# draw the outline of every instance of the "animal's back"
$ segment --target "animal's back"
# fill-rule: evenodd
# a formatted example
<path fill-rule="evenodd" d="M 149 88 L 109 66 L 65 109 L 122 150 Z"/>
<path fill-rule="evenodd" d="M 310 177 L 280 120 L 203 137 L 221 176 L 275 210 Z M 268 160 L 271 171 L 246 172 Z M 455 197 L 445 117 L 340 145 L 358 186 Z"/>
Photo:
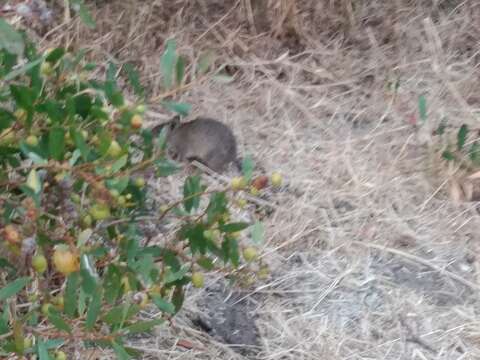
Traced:
<path fill-rule="evenodd" d="M 221 171 L 228 163 L 236 161 L 237 153 L 235 137 L 229 127 L 219 121 L 208 118 L 197 118 L 196 120 L 180 125 L 174 129 L 168 141 L 173 150 L 179 156 L 181 160 L 198 160 L 216 171 Z"/>

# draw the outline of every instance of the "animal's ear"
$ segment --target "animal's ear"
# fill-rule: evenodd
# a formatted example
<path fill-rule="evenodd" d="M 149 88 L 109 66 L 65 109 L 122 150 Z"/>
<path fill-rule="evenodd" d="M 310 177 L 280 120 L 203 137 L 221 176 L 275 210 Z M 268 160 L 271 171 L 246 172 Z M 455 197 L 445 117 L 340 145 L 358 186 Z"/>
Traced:
<path fill-rule="evenodd" d="M 178 127 L 181 123 L 181 119 L 180 115 L 175 115 L 169 122 L 169 126 L 171 131 L 172 130 Z"/>

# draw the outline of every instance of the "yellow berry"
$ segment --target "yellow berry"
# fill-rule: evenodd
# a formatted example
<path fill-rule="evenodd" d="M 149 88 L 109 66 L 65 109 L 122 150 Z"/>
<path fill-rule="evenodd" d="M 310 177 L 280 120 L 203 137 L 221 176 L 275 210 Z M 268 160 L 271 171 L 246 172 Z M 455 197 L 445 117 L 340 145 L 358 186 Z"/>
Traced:
<path fill-rule="evenodd" d="M 52 305 L 53 304 L 48 303 L 44 303 L 41 308 L 41 311 L 44 316 L 48 316 L 49 310 Z"/>
<path fill-rule="evenodd" d="M 203 274 L 198 272 L 193 272 L 192 275 L 191 280 L 194 287 L 198 288 L 202 288 L 204 285 L 204 276 Z"/>
<path fill-rule="evenodd" d="M 145 179 L 142 177 L 138 177 L 140 178 L 136 178 L 134 182 L 135 186 L 137 186 L 139 188 L 143 188 L 145 185 Z"/>
<path fill-rule="evenodd" d="M 274 187 L 280 187 L 282 183 L 282 175 L 278 172 L 273 172 L 271 176 L 271 182 Z"/>
<path fill-rule="evenodd" d="M 254 248 L 252 247 L 248 247 L 243 250 L 243 255 L 244 259 L 248 262 L 250 262 L 254 261 L 257 257 L 257 250 Z"/>
<path fill-rule="evenodd" d="M 246 199 L 241 198 L 237 200 L 236 203 L 239 208 L 242 209 L 247 205 L 247 203 Z"/>
<path fill-rule="evenodd" d="M 48 76 L 52 74 L 53 72 L 53 68 L 51 64 L 49 62 L 45 61 L 41 64 L 40 71 L 41 75 L 46 76 Z"/>
<path fill-rule="evenodd" d="M 14 113 L 14 115 L 16 118 L 18 122 L 22 123 L 26 120 L 27 116 L 28 115 L 26 110 L 22 109 L 17 109 Z"/>
<path fill-rule="evenodd" d="M 36 254 L 32 259 L 32 266 L 36 272 L 41 274 L 42 273 L 46 271 L 48 265 L 45 256 L 41 254 Z"/>
<path fill-rule="evenodd" d="M 106 204 L 101 203 L 97 203 L 92 206 L 89 210 L 90 215 L 91 215 L 94 220 L 99 221 L 104 220 L 110 217 L 111 215 L 109 206 Z"/>
<path fill-rule="evenodd" d="M 116 140 L 113 140 L 110 145 L 108 149 L 107 154 L 112 157 L 118 157 L 122 152 L 122 150 L 119 144 Z"/>
<path fill-rule="evenodd" d="M 143 121 L 142 117 L 138 114 L 134 114 L 130 121 L 130 123 L 132 128 L 135 129 L 140 129 L 143 125 Z"/>
<path fill-rule="evenodd" d="M 255 187 L 253 185 L 250 189 L 250 194 L 254 196 L 257 196 L 259 194 L 259 190 Z"/>
<path fill-rule="evenodd" d="M 71 251 L 66 248 L 62 248 L 58 247 L 55 251 L 53 255 L 53 263 L 57 271 L 61 273 L 66 276 L 70 274 L 79 270 L 79 261 L 78 256 Z"/>
<path fill-rule="evenodd" d="M 231 186 L 232 190 L 237 191 L 242 189 L 246 186 L 246 182 L 244 178 L 242 177 L 234 177 L 231 181 Z"/>
<path fill-rule="evenodd" d="M 3 231 L 3 235 L 5 239 L 10 245 L 14 245 L 19 244 L 22 240 L 22 239 L 19 233 L 14 225 L 9 224 L 4 227 Z"/>
<path fill-rule="evenodd" d="M 67 356 L 65 352 L 59 350 L 55 352 L 55 360 L 67 360 Z"/>
<path fill-rule="evenodd" d="M 29 135 L 26 139 L 25 141 L 28 145 L 33 147 L 37 146 L 39 141 L 38 142 L 38 137 L 34 135 Z"/>

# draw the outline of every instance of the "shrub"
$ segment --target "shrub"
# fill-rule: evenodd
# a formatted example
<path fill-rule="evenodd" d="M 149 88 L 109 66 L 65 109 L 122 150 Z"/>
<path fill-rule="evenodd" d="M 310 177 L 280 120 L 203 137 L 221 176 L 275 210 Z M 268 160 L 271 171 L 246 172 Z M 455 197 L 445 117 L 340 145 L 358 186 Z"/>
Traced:
<path fill-rule="evenodd" d="M 118 357 L 124 359 L 135 354 L 123 344 L 126 336 L 147 331 L 175 315 L 181 308 L 188 283 L 200 288 L 204 283 L 204 271 L 220 269 L 231 277 L 245 273 L 251 275 L 255 264 L 241 266 L 241 247 L 237 235 L 252 224 L 230 220 L 229 207 L 233 194 L 232 190 L 206 192 L 199 176 L 190 176 L 185 181 L 183 198 L 162 208 L 159 221 L 169 212 L 178 215 L 181 226 L 173 241 L 163 246 L 145 243 L 136 219 L 147 212 L 146 203 L 148 188 L 141 174 L 146 169 L 154 168 L 158 177 L 171 176 L 179 167 L 164 157 L 165 135 L 153 138 L 151 132 L 143 128 L 144 90 L 134 69 L 128 66 L 122 69 L 137 97 L 134 103 L 127 102 L 116 78 L 117 68 L 110 63 L 103 81 L 90 76 L 97 66 L 84 60 L 85 53 L 72 54 L 59 47 L 40 54 L 34 45 L 1 20 L 0 27 L 4 42 L 0 42 L 0 228 L 0 356 L 35 354 L 41 359 L 65 357 L 72 342 L 82 341 L 88 346 L 112 347 Z M 160 61 L 166 91 L 185 81 L 185 63 L 177 54 L 174 40 L 169 40 Z M 160 316 L 149 320 L 139 320 L 136 315 L 150 303 L 160 310 Z M 163 104 L 168 108 L 181 114 L 188 113 L 189 105 L 170 101 Z M 263 228 L 259 222 L 252 225 L 252 238 L 261 240 Z M 247 179 L 251 181 L 252 162 L 247 158 L 244 168 Z M 245 256 L 250 261 L 258 258 L 250 244 Z"/>

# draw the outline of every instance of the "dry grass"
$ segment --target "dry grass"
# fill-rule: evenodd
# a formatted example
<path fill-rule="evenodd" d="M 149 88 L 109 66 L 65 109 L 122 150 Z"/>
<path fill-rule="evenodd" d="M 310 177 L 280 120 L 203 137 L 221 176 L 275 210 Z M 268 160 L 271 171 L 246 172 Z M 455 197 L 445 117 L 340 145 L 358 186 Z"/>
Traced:
<path fill-rule="evenodd" d="M 476 203 L 453 204 L 446 195 L 447 172 L 438 172 L 438 161 L 432 161 L 428 144 L 435 141 L 430 134 L 444 116 L 453 124 L 477 124 L 480 107 L 479 82 L 480 5 L 473 1 L 327 1 L 309 0 L 269 2 L 270 8 L 259 9 L 257 0 L 200 0 L 192 1 L 109 1 L 94 10 L 99 29 L 90 33 L 74 22 L 51 33 L 41 45 L 62 41 L 94 50 L 99 58 L 138 64 L 153 97 L 159 96 L 159 58 L 164 40 L 174 35 L 184 56 L 194 60 L 203 49 L 212 49 L 218 54 L 218 64 L 226 63 L 236 71 L 236 81 L 227 85 L 204 81 L 178 96 L 194 105 L 194 115 L 202 114 L 216 117 L 231 125 L 240 140 L 242 152 L 250 152 L 264 169 L 284 172 L 289 188 L 274 198 L 279 208 L 267 221 L 266 259 L 274 268 L 272 279 L 252 290 L 259 300 L 258 309 L 263 348 L 257 359 L 479 359 L 480 353 L 478 230 L 480 222 Z M 191 327 L 187 314 L 195 309 L 195 298 L 203 294 L 196 292 L 172 328 L 163 328 L 156 338 L 137 339 L 133 345 L 146 351 L 147 358 L 170 359 L 240 359 L 238 354 Z M 425 94 L 428 107 L 428 124 L 421 128 L 411 125 L 418 118 L 417 103 L 419 94 Z M 387 82 L 400 80 L 397 94 L 388 91 Z M 186 350 L 176 342 L 186 338 L 196 346 Z"/>

